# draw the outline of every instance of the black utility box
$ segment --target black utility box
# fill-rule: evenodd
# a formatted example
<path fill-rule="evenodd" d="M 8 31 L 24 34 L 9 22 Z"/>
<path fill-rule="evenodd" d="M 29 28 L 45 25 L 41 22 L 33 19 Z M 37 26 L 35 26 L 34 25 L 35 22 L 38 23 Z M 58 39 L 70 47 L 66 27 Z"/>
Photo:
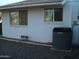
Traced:
<path fill-rule="evenodd" d="M 71 28 L 54 28 L 53 31 L 53 48 L 61 50 L 70 50 L 72 45 L 72 32 Z"/>

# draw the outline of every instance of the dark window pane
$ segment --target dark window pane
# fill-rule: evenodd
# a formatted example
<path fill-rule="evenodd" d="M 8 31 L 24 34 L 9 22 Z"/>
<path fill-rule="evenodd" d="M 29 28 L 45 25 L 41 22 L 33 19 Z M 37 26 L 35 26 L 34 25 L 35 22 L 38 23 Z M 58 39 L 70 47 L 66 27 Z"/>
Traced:
<path fill-rule="evenodd" d="M 62 20 L 63 16 L 63 8 L 55 8 L 54 11 L 54 21 L 62 21 L 63 19 Z"/>
<path fill-rule="evenodd" d="M 19 18 L 20 16 L 19 24 L 22 25 L 27 25 L 27 11 L 25 10 L 21 10 L 23 11 L 19 11 Z"/>

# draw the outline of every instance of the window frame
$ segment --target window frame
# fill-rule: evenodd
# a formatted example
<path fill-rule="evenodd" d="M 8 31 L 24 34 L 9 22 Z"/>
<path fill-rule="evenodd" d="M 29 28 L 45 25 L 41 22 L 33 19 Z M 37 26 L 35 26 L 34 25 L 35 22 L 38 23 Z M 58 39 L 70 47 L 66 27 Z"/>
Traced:
<path fill-rule="evenodd" d="M 51 7 L 49 8 L 44 8 L 44 20 L 45 22 L 63 22 L 63 8 L 61 8 L 62 10 L 62 17 L 61 21 L 55 21 L 55 10 L 56 8 Z M 49 20 L 49 21 L 46 20 L 46 10 L 48 10 L 49 9 L 53 9 L 53 17 L 52 21 Z"/>

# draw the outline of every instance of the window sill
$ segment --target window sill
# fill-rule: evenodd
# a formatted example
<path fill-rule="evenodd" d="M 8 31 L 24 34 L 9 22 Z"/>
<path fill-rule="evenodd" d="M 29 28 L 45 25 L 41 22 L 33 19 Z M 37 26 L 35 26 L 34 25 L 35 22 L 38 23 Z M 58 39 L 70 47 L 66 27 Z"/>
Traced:
<path fill-rule="evenodd" d="M 12 27 L 27 27 L 29 25 L 9 25 Z"/>
<path fill-rule="evenodd" d="M 44 23 L 53 24 L 63 24 L 63 21 L 48 21 L 50 22 L 46 22 Z"/>

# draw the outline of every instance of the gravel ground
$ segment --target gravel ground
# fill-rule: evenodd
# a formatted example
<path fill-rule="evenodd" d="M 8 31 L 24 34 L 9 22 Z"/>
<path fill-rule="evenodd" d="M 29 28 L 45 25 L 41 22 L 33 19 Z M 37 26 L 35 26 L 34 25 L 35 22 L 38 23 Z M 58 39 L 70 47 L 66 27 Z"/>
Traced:
<path fill-rule="evenodd" d="M 55 51 L 51 50 L 49 47 L 39 46 L 27 44 L 22 43 L 18 42 L 18 43 L 5 40 L 0 39 L 0 59 L 79 59 L 79 53 L 78 49 L 75 50 L 71 53 L 67 53 Z M 74 51 L 75 51 L 75 52 L 74 53 Z M 4 58 L 4 56 L 5 56 L 5 57 Z"/>

